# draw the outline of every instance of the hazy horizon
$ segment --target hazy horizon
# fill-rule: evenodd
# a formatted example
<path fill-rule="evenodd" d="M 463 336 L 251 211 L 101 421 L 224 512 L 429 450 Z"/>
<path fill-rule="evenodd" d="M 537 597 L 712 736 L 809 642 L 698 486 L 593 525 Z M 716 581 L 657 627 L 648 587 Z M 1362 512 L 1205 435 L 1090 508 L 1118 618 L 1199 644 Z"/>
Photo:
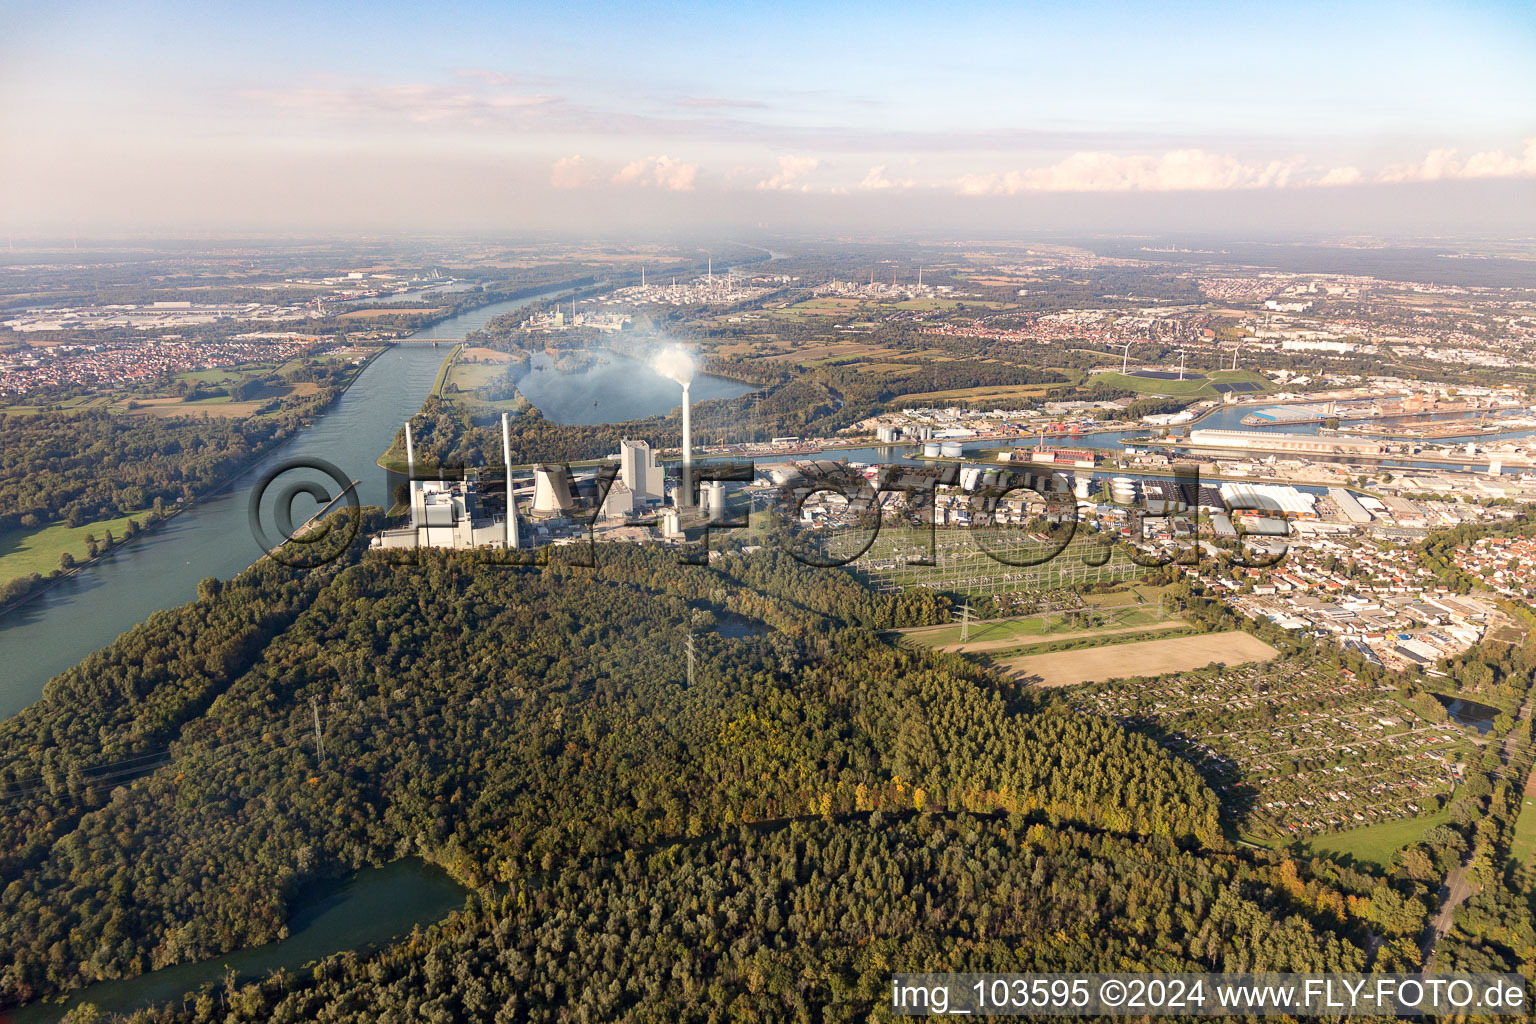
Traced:
<path fill-rule="evenodd" d="M 642 9 L 473 7 L 448 13 L 390 5 L 313 10 L 289 3 L 237 11 L 158 2 L 130 10 L 96 3 L 12 5 L 0 83 L 14 101 L 0 110 L 0 223 L 10 235 L 241 233 L 743 230 L 1192 232 L 1514 234 L 1536 230 L 1536 63 L 1536 11 L 1515 3 L 1361 5 L 1345 13 L 1311 3 L 1273 10 L 1186 2 L 1148 11 L 1123 2 L 1021 9 L 978 3 L 930 10 L 789 5 L 769 11 L 668 3 Z"/>

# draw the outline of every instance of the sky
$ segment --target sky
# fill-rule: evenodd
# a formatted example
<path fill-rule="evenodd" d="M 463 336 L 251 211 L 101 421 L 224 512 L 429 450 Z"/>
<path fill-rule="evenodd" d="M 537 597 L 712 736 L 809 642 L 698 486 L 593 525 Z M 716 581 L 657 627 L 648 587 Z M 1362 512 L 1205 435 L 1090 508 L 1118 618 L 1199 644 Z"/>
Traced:
<path fill-rule="evenodd" d="M 628 232 L 754 227 L 778 230 L 1204 230 L 1531 234 L 1536 227 L 1536 5 L 1529 3 L 1152 3 L 528 4 L 130 4 L 0 1 L 0 223 L 10 234 L 263 231 Z"/>

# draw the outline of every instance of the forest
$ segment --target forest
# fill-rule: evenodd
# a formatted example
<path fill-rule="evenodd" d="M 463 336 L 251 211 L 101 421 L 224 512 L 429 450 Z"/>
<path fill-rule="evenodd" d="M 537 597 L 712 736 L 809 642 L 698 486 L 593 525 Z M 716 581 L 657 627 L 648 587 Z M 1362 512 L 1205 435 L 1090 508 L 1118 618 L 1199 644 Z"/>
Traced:
<path fill-rule="evenodd" d="M 815 569 L 769 547 L 691 566 L 661 546 L 607 545 L 591 570 L 557 549 L 538 566 L 492 569 L 466 553 L 433 553 L 399 567 L 356 545 L 338 562 L 308 574 L 265 560 L 230 581 L 206 580 L 190 604 L 158 614 L 50 684 L 42 701 L 0 726 L 0 1007 L 280 938 L 302 886 L 414 854 L 438 864 L 473 892 L 464 911 L 374 954 L 337 954 L 302 974 L 280 973 L 203 992 L 183 1005 L 138 1013 L 144 1021 L 864 1020 L 879 1003 L 890 971 L 906 969 L 1348 970 L 1417 968 L 1420 935 L 1444 873 L 1469 862 L 1488 882 L 1444 945 L 1456 962 L 1516 968 L 1536 957 L 1530 911 L 1501 883 L 1517 805 L 1492 748 L 1453 801 L 1451 821 L 1400 853 L 1387 870 L 1230 843 L 1214 792 L 1193 766 L 1139 732 L 1004 680 L 956 655 L 893 646 L 879 631 L 949 619 L 949 600 L 929 590 L 877 595 L 841 571 Z M 1186 581 L 1174 588 L 1192 619 L 1223 625 L 1230 615 Z"/>
<path fill-rule="evenodd" d="M 726 828 L 699 841 L 559 868 L 533 884 L 488 889 L 447 921 L 372 959 L 334 958 L 305 976 L 280 976 L 223 993 L 205 993 L 185 1010 L 141 1013 L 135 1023 L 327 1020 L 341 1022 L 631 1020 L 649 1022 L 870 1020 L 886 1000 L 892 971 L 1359 970 L 1368 960 L 1360 917 L 1374 904 L 1370 879 L 1353 876 L 1317 880 L 1306 864 L 1189 851 L 1167 840 L 1133 840 L 1075 826 L 1050 827 L 998 815 L 876 813 L 759 827 Z"/>
<path fill-rule="evenodd" d="M 956 658 L 891 648 L 872 629 L 935 620 L 945 611 L 934 594 L 877 597 L 844 574 L 809 568 L 784 555 L 730 556 L 707 568 L 680 564 L 673 552 L 623 546 L 590 571 L 563 564 L 495 571 L 449 556 L 404 569 L 369 556 L 310 575 L 266 563 L 223 585 L 209 581 L 192 604 L 160 614 L 51 684 L 43 700 L 3 725 L 5 857 L 0 895 L 0 998 L 13 1004 L 99 978 L 126 976 L 280 936 L 289 899 L 301 883 L 419 852 L 470 886 L 526 884 L 560 865 L 711 833 L 736 824 L 875 811 L 1005 812 L 1201 846 L 1221 843 L 1215 799 L 1192 769 L 1110 722 L 1039 703 Z M 709 630 L 716 615 L 759 624 L 751 636 L 725 638 Z M 699 672 L 689 688 L 680 659 L 690 625 L 698 636 Z M 320 704 L 326 737 L 323 763 L 309 741 L 312 698 Z"/>

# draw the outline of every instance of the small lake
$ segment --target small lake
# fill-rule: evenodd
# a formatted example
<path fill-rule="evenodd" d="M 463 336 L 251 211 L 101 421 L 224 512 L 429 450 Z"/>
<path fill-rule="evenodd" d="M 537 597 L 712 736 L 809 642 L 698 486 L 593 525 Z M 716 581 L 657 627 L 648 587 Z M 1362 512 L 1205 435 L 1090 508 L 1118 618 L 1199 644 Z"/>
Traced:
<path fill-rule="evenodd" d="M 624 422 L 668 413 L 681 405 L 681 387 L 674 381 L 663 376 L 639 359 L 607 351 L 580 354 L 591 361 L 579 369 L 559 369 L 556 359 L 543 352 L 533 355 L 529 371 L 519 380 L 518 389 L 546 418 L 560 425 L 591 425 Z M 723 378 L 699 375 L 691 383 L 691 399 L 694 405 L 707 400 L 737 397 L 755 390 L 752 386 Z"/>
<path fill-rule="evenodd" d="M 201 962 L 172 966 L 130 979 L 101 982 L 72 993 L 65 1001 L 35 1003 L 17 1010 L 0 1011 L 0 1019 L 15 1024 L 53 1024 L 78 1003 L 92 1002 L 108 1014 L 125 1014 L 153 1004 L 178 1001 L 207 984 L 222 985 L 227 969 L 234 971 L 241 984 L 262 978 L 279 969 L 297 972 L 304 965 L 342 951 L 374 948 L 410 932 L 416 925 L 436 922 L 462 906 L 467 892 L 440 869 L 414 858 L 364 870 L 339 883 L 328 883 L 304 899 L 289 923 L 290 937 L 266 945 L 238 951 Z"/>
<path fill-rule="evenodd" d="M 714 631 L 717 636 L 727 639 L 742 639 L 767 635 L 771 630 L 762 621 L 733 614 L 726 613 L 715 615 Z"/>
<path fill-rule="evenodd" d="M 1481 734 L 1487 735 L 1492 729 L 1494 719 L 1501 713 L 1499 708 L 1446 695 L 1435 694 L 1436 699 L 1445 707 L 1452 720 L 1461 725 L 1473 728 Z"/>

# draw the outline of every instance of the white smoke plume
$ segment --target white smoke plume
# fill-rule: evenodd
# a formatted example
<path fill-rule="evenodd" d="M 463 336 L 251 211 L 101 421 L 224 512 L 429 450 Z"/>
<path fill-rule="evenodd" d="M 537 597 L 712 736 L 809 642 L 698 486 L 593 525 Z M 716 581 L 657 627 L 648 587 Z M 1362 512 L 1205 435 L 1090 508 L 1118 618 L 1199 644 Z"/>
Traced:
<path fill-rule="evenodd" d="M 680 384 L 689 384 L 695 372 L 695 363 L 690 353 L 682 347 L 674 346 L 659 353 L 653 361 L 653 367 L 659 373 Z"/>

